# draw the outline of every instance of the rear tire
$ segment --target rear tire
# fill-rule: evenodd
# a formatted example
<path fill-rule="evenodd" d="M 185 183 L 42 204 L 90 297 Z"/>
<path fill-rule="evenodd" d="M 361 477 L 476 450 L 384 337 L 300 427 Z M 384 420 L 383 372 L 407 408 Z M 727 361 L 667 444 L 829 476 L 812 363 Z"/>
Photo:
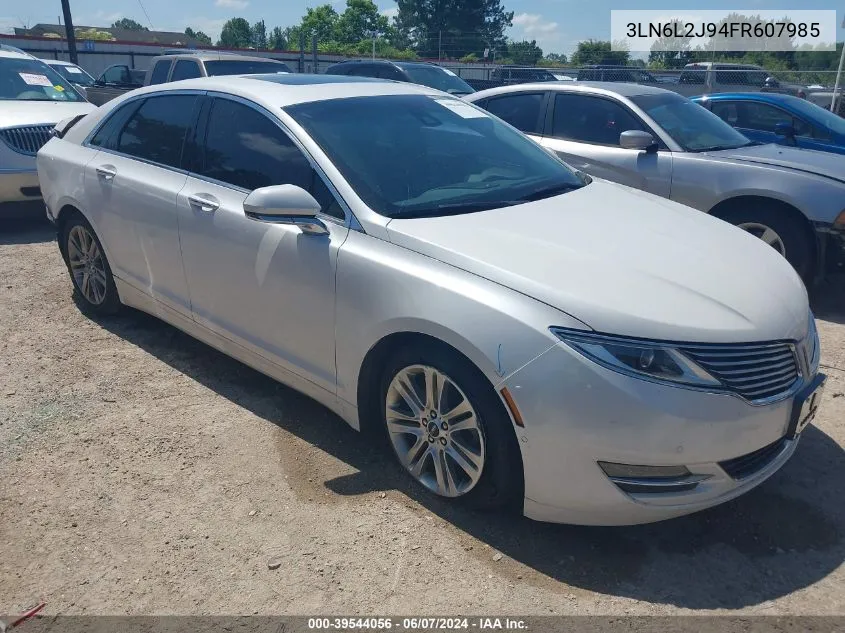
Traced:
<path fill-rule="evenodd" d="M 116 314 L 120 309 L 121 305 L 112 273 L 102 245 L 93 228 L 84 216 L 78 212 L 72 212 L 72 215 L 63 222 L 59 238 L 61 250 L 74 288 L 74 296 L 81 310 L 86 313 L 99 316 Z"/>
<path fill-rule="evenodd" d="M 783 208 L 764 208 L 758 205 L 753 205 L 746 208 L 735 208 L 716 215 L 722 219 L 762 239 L 786 258 L 807 285 L 811 282 L 815 267 L 813 260 L 814 247 L 805 226 L 799 218 Z"/>
<path fill-rule="evenodd" d="M 414 479 L 439 497 L 480 509 L 521 508 L 524 487 L 521 455 L 512 423 L 495 392 L 483 374 L 469 361 L 444 345 L 415 343 L 397 350 L 387 361 L 379 385 L 378 399 L 382 428 L 399 462 Z"/>

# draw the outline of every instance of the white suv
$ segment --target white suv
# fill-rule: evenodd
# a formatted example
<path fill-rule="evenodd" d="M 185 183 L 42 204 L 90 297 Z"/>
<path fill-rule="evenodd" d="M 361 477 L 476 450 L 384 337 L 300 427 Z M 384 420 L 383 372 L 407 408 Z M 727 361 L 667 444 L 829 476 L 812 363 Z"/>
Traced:
<path fill-rule="evenodd" d="M 74 116 L 86 114 L 95 109 L 74 87 L 44 62 L 13 47 L 0 45 L 0 219 L 14 215 L 42 214 L 41 194 L 37 176 L 35 155 L 40 148 L 50 137 L 50 132 L 57 122 Z"/>

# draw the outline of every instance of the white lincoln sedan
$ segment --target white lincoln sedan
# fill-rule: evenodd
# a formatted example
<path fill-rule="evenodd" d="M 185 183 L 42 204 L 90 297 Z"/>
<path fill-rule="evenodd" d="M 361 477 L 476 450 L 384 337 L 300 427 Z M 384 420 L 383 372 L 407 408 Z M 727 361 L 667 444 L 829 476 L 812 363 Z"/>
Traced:
<path fill-rule="evenodd" d="M 80 305 L 93 315 L 116 312 L 123 304 L 141 309 L 320 401 L 357 429 L 381 433 L 408 474 L 433 494 L 478 507 L 513 507 L 538 520 L 587 524 L 628 524 L 660 520 L 717 505 L 760 484 L 788 461 L 818 406 L 822 385 L 818 340 L 803 283 L 787 262 L 762 241 L 726 223 L 670 201 L 576 172 L 505 123 L 467 102 L 422 86 L 351 77 L 290 74 L 196 79 L 137 90 L 58 130 L 37 156 L 41 186 Z"/>

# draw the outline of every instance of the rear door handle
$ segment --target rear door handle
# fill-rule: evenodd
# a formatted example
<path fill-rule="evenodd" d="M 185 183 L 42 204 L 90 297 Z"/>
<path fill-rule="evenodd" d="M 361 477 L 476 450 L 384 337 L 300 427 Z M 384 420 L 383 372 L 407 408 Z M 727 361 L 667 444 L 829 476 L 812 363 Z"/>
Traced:
<path fill-rule="evenodd" d="M 218 200 L 209 194 L 197 194 L 195 195 L 189 195 L 188 200 L 191 206 L 207 213 L 211 213 L 215 211 L 219 208 L 220 204 Z"/>
<path fill-rule="evenodd" d="M 116 168 L 111 165 L 102 165 L 96 168 L 98 176 L 107 181 L 112 181 L 117 173 Z"/>

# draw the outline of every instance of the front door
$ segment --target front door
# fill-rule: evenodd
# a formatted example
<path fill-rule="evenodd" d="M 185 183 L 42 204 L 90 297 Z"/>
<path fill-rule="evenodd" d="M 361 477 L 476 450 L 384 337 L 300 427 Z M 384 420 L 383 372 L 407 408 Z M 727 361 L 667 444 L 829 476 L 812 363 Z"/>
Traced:
<path fill-rule="evenodd" d="M 544 146 L 554 151 L 567 163 L 586 173 L 669 198 L 671 191 L 672 153 L 662 149 L 655 152 L 622 148 L 619 144 L 620 133 L 630 130 L 638 130 L 651 132 L 639 118 L 622 104 L 609 98 L 571 93 L 557 93 L 554 98 L 551 130 L 547 130 L 542 141 Z"/>
<path fill-rule="evenodd" d="M 348 233 L 341 208 L 303 153 L 269 113 L 243 102 L 225 98 L 214 98 L 205 125 L 199 126 L 195 176 L 189 176 L 178 198 L 182 251 L 194 320 L 217 333 L 335 393 L 336 387 L 335 354 L 335 277 L 337 254 Z M 244 214 L 243 203 L 251 189 L 278 184 L 294 184 L 309 190 L 321 205 L 329 235 L 319 236 L 302 233 L 299 228 L 252 219 Z"/>

